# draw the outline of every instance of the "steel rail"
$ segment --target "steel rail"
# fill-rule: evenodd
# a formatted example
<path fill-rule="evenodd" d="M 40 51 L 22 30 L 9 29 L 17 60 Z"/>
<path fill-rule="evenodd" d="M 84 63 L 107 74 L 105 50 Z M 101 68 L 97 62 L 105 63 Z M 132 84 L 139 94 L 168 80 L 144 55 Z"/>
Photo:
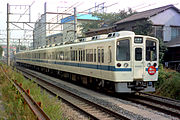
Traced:
<path fill-rule="evenodd" d="M 37 116 L 38 120 L 50 120 L 50 118 L 48 116 L 32 98 L 29 94 L 28 96 L 28 93 L 18 84 L 14 81 L 9 78 L 6 74 L 2 67 L 3 66 L 0 66 L 1 68 L 2 73 L 6 76 L 6 77 L 13 85 L 19 92 L 30 108 L 35 115 Z"/>
<path fill-rule="evenodd" d="M 150 96 L 134 95 L 130 97 L 127 97 L 127 96 L 124 98 L 123 99 L 127 100 L 140 104 L 144 105 L 148 107 L 159 111 L 172 116 L 176 117 L 180 119 L 179 113 L 180 115 L 180 110 L 178 105 L 174 104 L 175 105 L 168 103 L 169 102 L 165 102 L 162 100 L 158 100 L 158 98 L 162 98 L 158 96 L 158 97 L 155 95 L 151 95 L 155 98 L 157 98 L 157 100 L 152 98 L 151 97 L 149 94 L 145 93 L 139 93 L 141 94 L 148 95 Z M 177 104 L 179 103 L 175 100 L 172 100 L 172 102 L 176 101 Z M 170 98 L 166 99 L 169 100 L 170 103 L 171 98 L 170 100 Z M 163 98 L 165 99 L 164 96 Z"/>
<path fill-rule="evenodd" d="M 79 99 L 81 101 L 83 102 L 81 103 L 85 102 L 85 103 L 95 107 L 104 112 L 105 112 L 110 115 L 114 116 L 116 118 L 124 120 L 129 120 L 131 119 L 127 117 L 129 116 L 126 116 L 111 110 L 109 108 L 103 107 L 103 106 L 93 102 L 84 98 L 80 97 L 77 95 L 71 92 L 72 91 L 64 90 L 64 89 L 59 87 L 55 84 L 52 83 L 45 80 L 42 80 L 42 78 L 37 76 L 38 75 L 34 75 L 34 74 L 16 67 L 16 68 L 22 72 L 24 72 L 25 77 L 31 76 L 32 77 L 37 79 L 35 80 L 41 80 L 39 81 L 46 83 L 44 84 L 48 84 L 48 86 L 51 86 L 55 88 L 63 91 L 71 96 L 74 96 L 74 98 Z M 87 111 L 82 109 L 77 105 L 67 100 L 60 96 L 58 96 L 58 97 L 71 105 L 77 109 L 81 110 L 83 113 L 87 114 L 90 118 L 94 120 L 96 120 L 100 119 Z M 45 87 L 37 82 L 38 86 L 39 85 L 48 91 L 56 95 L 57 95 L 57 94 Z"/>
<path fill-rule="evenodd" d="M 180 103 L 180 100 L 177 100 L 170 98 L 165 97 L 152 94 L 148 93 L 141 92 L 137 92 L 141 95 L 142 94 L 143 95 L 152 96 L 153 97 L 162 99 L 174 102 Z"/>

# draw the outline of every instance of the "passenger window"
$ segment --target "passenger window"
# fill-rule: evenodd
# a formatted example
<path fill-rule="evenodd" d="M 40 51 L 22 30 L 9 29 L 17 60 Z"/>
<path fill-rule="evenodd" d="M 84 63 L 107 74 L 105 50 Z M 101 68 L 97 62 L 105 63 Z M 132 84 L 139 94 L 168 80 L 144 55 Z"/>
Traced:
<path fill-rule="evenodd" d="M 93 62 L 93 49 L 87 49 L 86 52 L 86 61 L 89 62 Z"/>
<path fill-rule="evenodd" d="M 81 61 L 81 51 L 79 49 L 79 61 Z"/>
<path fill-rule="evenodd" d="M 111 63 L 112 59 L 111 46 L 108 47 L 108 51 L 109 57 L 108 55 L 109 59 L 108 57 L 108 62 Z"/>
<path fill-rule="evenodd" d="M 98 49 L 98 61 L 100 64 L 100 49 Z"/>
<path fill-rule="evenodd" d="M 59 55 L 60 59 L 59 57 L 60 60 L 64 60 L 64 52 L 62 50 Z"/>
<path fill-rule="evenodd" d="M 75 52 L 75 61 L 77 61 L 77 49 Z"/>
<path fill-rule="evenodd" d="M 94 62 L 96 62 L 96 49 L 94 49 Z"/>
<path fill-rule="evenodd" d="M 135 60 L 137 61 L 141 61 L 142 59 L 142 48 L 135 48 Z"/>
<path fill-rule="evenodd" d="M 83 54 L 81 49 L 81 61 L 83 60 L 82 57 L 83 59 Z"/>
<path fill-rule="evenodd" d="M 104 49 L 100 50 L 103 52 L 101 52 L 102 56 L 102 63 L 104 63 Z"/>
<path fill-rule="evenodd" d="M 88 61 L 88 53 L 86 48 L 86 61 Z"/>
<path fill-rule="evenodd" d="M 71 51 L 71 61 L 75 61 L 75 51 L 73 51 L 75 50 Z"/>
<path fill-rule="evenodd" d="M 85 50 L 83 50 L 83 61 L 85 61 Z"/>

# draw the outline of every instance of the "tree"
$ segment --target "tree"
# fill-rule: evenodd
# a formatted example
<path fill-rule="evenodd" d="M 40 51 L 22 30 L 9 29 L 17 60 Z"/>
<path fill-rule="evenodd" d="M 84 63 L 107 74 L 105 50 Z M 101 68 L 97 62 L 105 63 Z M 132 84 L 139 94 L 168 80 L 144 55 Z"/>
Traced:
<path fill-rule="evenodd" d="M 119 10 L 119 12 L 115 13 L 116 12 L 112 13 L 98 13 L 96 12 L 91 14 L 94 16 L 100 19 L 98 20 L 100 21 L 90 21 L 82 23 L 80 26 L 82 28 L 81 31 L 83 33 L 87 32 L 90 29 L 98 29 L 98 28 L 111 26 L 117 21 L 125 18 L 133 14 L 134 14 L 136 13 L 131 11 L 133 10 L 130 8 L 129 7 L 128 11 L 123 10 Z"/>
<path fill-rule="evenodd" d="M 151 21 L 149 20 L 141 20 L 143 21 L 139 21 L 135 22 L 135 24 L 133 28 L 133 32 L 135 32 L 135 34 L 142 35 L 152 35 L 152 25 L 153 25 Z"/>
<path fill-rule="evenodd" d="M 0 59 L 2 56 L 3 49 L 2 46 L 0 46 Z"/>
<path fill-rule="evenodd" d="M 152 34 L 152 29 L 153 29 L 152 27 L 153 25 L 151 21 L 149 20 L 142 20 L 144 21 L 139 21 L 135 23 L 135 27 L 133 28 L 133 32 L 135 32 L 135 34 L 144 35 L 154 36 Z M 157 38 L 159 41 L 159 59 L 160 63 L 163 63 L 164 61 L 164 55 L 167 50 L 167 48 L 164 43 L 162 38 Z"/>
<path fill-rule="evenodd" d="M 159 62 L 163 64 L 164 62 L 164 56 L 167 50 L 167 46 L 164 44 L 163 39 L 159 38 Z"/>

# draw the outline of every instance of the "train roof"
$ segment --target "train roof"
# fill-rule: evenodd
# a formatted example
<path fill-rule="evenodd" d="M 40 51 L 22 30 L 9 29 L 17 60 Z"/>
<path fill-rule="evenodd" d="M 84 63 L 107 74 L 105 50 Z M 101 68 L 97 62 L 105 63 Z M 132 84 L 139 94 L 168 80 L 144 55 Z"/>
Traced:
<path fill-rule="evenodd" d="M 79 42 L 68 44 L 61 45 L 52 47 L 44 48 L 34 49 L 36 50 L 24 51 L 18 53 L 34 52 L 39 51 L 48 50 L 56 48 L 61 48 L 66 46 L 66 47 L 70 46 L 68 47 L 75 46 L 84 45 L 97 43 L 104 42 L 112 41 L 117 39 L 131 37 L 135 36 L 140 37 L 146 37 L 157 40 L 155 37 L 140 35 L 135 35 L 134 32 L 129 31 L 125 31 L 121 32 L 115 32 L 118 33 L 122 34 L 118 37 L 110 37 L 112 38 L 108 37 L 106 39 L 94 40 L 89 41 Z M 129 32 L 129 34 L 125 33 L 128 32 Z M 111 32 L 110 34 L 112 34 Z"/>

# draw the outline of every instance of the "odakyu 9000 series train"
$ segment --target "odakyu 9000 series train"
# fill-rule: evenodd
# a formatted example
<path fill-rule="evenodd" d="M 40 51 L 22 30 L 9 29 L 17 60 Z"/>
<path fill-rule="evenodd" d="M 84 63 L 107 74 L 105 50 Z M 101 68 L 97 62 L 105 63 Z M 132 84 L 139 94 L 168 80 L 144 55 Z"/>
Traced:
<path fill-rule="evenodd" d="M 69 44 L 65 44 L 58 46 L 37 49 L 28 51 L 20 52 L 16 54 L 16 63 L 30 68 L 39 70 L 44 72 L 51 73 L 60 77 L 61 78 L 68 78 L 65 80 L 71 80 L 85 85 L 91 87 L 103 88 L 115 91 L 121 93 L 127 93 L 139 91 L 149 92 L 150 91 L 155 91 L 154 83 L 158 78 L 158 65 L 159 43 L 158 39 L 149 36 L 139 35 L 135 35 L 134 32 L 128 31 L 121 31 L 119 32 L 115 32 L 108 35 L 101 35 L 95 36 L 90 40 L 85 38 L 81 40 L 83 42 L 78 42 Z"/>

